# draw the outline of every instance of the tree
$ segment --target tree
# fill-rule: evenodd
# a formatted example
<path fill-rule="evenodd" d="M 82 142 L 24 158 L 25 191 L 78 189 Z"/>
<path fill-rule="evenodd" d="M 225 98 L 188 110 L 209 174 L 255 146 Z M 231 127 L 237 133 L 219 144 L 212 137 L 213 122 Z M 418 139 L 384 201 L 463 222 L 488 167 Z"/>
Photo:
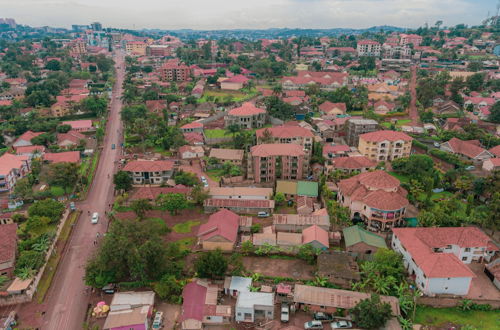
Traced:
<path fill-rule="evenodd" d="M 194 202 L 199 205 L 203 205 L 203 203 L 209 196 L 209 194 L 208 193 L 200 183 L 198 183 L 192 188 L 191 193 L 191 197 Z"/>
<path fill-rule="evenodd" d="M 180 184 L 191 187 L 199 183 L 198 177 L 197 177 L 195 173 L 185 172 L 181 170 L 175 174 L 173 178 L 174 178 L 176 184 Z"/>
<path fill-rule="evenodd" d="M 475 73 L 467 78 L 466 81 L 467 87 L 472 91 L 478 91 L 482 90 L 482 87 L 484 83 L 485 75 L 482 73 Z"/>
<path fill-rule="evenodd" d="M 14 194 L 24 200 L 31 199 L 33 198 L 33 192 L 32 185 L 28 177 L 26 177 L 17 181 L 14 190 Z"/>
<path fill-rule="evenodd" d="M 276 205 L 282 205 L 285 201 L 285 195 L 281 192 L 277 192 L 274 197 L 274 202 L 275 200 Z"/>
<path fill-rule="evenodd" d="M 209 251 L 201 254 L 195 262 L 195 269 L 199 277 L 203 278 L 207 278 L 214 279 L 223 277 L 225 275 L 227 268 L 227 260 L 223 255 L 220 249 L 213 251 Z"/>
<path fill-rule="evenodd" d="M 156 200 L 156 204 L 163 209 L 169 211 L 171 215 L 176 215 L 179 210 L 187 209 L 188 205 L 185 195 L 178 193 L 170 193 L 166 194 L 159 194 Z"/>
<path fill-rule="evenodd" d="M 47 176 L 47 180 L 50 185 L 59 186 L 65 188 L 65 190 L 69 188 L 74 187 L 77 182 L 79 177 L 78 172 L 79 165 L 75 163 L 62 162 L 60 163 L 56 163 L 50 164 L 49 169 Z"/>
<path fill-rule="evenodd" d="M 114 185 L 115 183 L 115 189 L 120 190 L 129 191 L 132 187 L 133 180 L 129 173 L 124 171 L 119 171 L 114 175 L 113 180 Z"/>
<path fill-rule="evenodd" d="M 500 123 L 500 102 L 496 102 L 491 108 L 490 110 L 490 114 L 488 118 L 489 121 L 496 123 Z"/>
<path fill-rule="evenodd" d="M 139 199 L 132 201 L 132 202 L 130 206 L 131 208 L 139 219 L 140 220 L 144 219 L 145 214 L 147 211 L 152 209 L 152 205 L 150 203 L 147 199 Z"/>
<path fill-rule="evenodd" d="M 382 303 L 379 296 L 373 293 L 370 298 L 362 300 L 350 311 L 353 316 L 353 318 L 357 325 L 363 328 L 372 329 L 377 329 L 383 327 L 390 318 L 391 318 L 392 314 L 391 306 L 387 303 Z"/>
<path fill-rule="evenodd" d="M 166 275 L 162 277 L 160 281 L 153 285 L 154 290 L 158 295 L 162 299 L 166 300 L 167 302 L 177 304 L 181 302 L 181 298 L 182 290 L 184 285 L 183 281 L 179 281 L 172 275 Z"/>
<path fill-rule="evenodd" d="M 56 131 L 59 133 L 67 133 L 72 128 L 71 125 L 60 125 L 56 127 Z"/>
<path fill-rule="evenodd" d="M 48 61 L 45 67 L 48 70 L 55 71 L 59 71 L 61 68 L 60 61 L 56 60 L 51 60 L 49 61 Z"/>
<path fill-rule="evenodd" d="M 299 251 L 297 255 L 297 257 L 305 261 L 309 264 L 314 264 L 315 261 L 317 256 L 321 253 L 321 250 L 315 248 L 311 245 L 310 244 L 306 244 L 301 246 L 300 245 Z"/>
<path fill-rule="evenodd" d="M 48 217 L 51 221 L 53 223 L 60 219 L 64 211 L 65 206 L 61 203 L 52 199 L 46 198 L 48 199 L 41 200 L 36 202 L 28 208 L 28 215 L 31 217 L 35 216 Z"/>

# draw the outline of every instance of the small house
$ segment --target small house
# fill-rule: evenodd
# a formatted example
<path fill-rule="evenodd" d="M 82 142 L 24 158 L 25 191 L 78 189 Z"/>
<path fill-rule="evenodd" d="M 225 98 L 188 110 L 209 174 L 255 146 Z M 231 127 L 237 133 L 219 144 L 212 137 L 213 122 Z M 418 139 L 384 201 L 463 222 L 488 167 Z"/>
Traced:
<path fill-rule="evenodd" d="M 241 292 L 238 296 L 235 308 L 235 320 L 238 322 L 254 322 L 257 320 L 270 320 L 274 319 L 274 296 L 272 293 L 256 292 Z"/>
<path fill-rule="evenodd" d="M 380 248 L 387 248 L 385 240 L 380 236 L 364 229 L 359 226 L 355 225 L 343 229 L 344 240 L 345 240 L 346 251 L 351 252 L 362 254 L 371 254 L 376 252 Z"/>

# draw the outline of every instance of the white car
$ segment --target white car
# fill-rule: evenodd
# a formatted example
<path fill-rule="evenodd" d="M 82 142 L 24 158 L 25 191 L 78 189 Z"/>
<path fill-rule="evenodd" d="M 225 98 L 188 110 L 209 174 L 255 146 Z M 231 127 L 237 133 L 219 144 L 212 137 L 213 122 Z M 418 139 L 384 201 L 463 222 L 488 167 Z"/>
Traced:
<path fill-rule="evenodd" d="M 92 215 L 91 222 L 93 224 L 97 224 L 98 222 L 99 216 L 98 212 L 94 212 Z"/>
<path fill-rule="evenodd" d="M 312 321 L 311 321 L 304 323 L 304 329 L 323 329 L 323 325 L 322 325 L 321 321 L 318 321 L 314 320 Z"/>
<path fill-rule="evenodd" d="M 289 307 L 286 303 L 282 303 L 281 306 L 281 322 L 288 322 L 289 320 Z"/>
<path fill-rule="evenodd" d="M 352 324 L 350 321 L 346 321 L 342 320 L 340 321 L 332 322 L 331 324 L 331 328 L 334 329 L 348 329 L 352 328 Z"/>

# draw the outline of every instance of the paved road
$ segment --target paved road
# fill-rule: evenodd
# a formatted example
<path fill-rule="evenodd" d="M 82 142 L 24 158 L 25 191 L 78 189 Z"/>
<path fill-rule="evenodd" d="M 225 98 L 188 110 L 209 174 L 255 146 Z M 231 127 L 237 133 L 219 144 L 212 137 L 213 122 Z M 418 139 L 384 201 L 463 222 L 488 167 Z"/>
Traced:
<path fill-rule="evenodd" d="M 109 211 L 108 205 L 113 201 L 113 192 L 112 177 L 116 167 L 115 162 L 119 157 L 121 151 L 120 147 L 122 126 L 120 118 L 122 87 L 124 76 L 124 59 L 122 53 L 117 53 L 115 59 L 117 70 L 116 83 L 114 87 L 110 113 L 105 136 L 103 149 L 93 183 L 89 190 L 87 199 L 77 204 L 77 208 L 84 210 L 77 223 L 55 276 L 47 297 L 47 310 L 43 320 L 42 329 L 52 330 L 75 329 L 81 329 L 84 320 L 89 298 L 85 293 L 86 286 L 83 281 L 85 263 L 95 250 L 95 242 L 97 233 L 102 233 L 106 231 L 108 222 L 104 215 L 105 211 Z M 100 218 L 98 224 L 91 224 L 89 212 L 99 212 Z M 117 145 L 116 149 L 111 149 L 112 144 Z"/>
<path fill-rule="evenodd" d="M 411 98 L 409 110 L 409 116 L 412 121 L 412 125 L 415 126 L 421 126 L 419 123 L 419 117 L 417 108 L 416 103 L 417 98 L 416 91 L 416 86 L 417 74 L 416 65 L 411 66 L 411 71 L 410 86 L 409 84 L 410 90 Z"/>

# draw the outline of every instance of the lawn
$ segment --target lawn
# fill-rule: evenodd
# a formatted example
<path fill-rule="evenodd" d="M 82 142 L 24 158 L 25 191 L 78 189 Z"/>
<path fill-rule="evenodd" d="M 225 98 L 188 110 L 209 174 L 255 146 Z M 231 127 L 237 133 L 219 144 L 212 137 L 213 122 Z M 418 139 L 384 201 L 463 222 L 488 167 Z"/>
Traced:
<path fill-rule="evenodd" d="M 221 178 L 223 175 L 223 170 L 221 169 L 213 169 L 205 172 L 213 181 L 219 182 Z"/>
<path fill-rule="evenodd" d="M 232 135 L 228 134 L 226 130 L 222 129 L 207 129 L 209 130 L 205 130 L 204 133 L 207 138 L 230 138 L 231 136 Z"/>
<path fill-rule="evenodd" d="M 401 183 L 405 183 L 409 182 L 409 178 L 407 176 L 396 173 L 391 171 L 392 172 L 388 172 L 389 174 L 393 176 L 399 180 L 400 180 Z"/>
<path fill-rule="evenodd" d="M 191 231 L 192 227 L 196 226 L 200 224 L 200 221 L 192 220 L 190 220 L 188 221 L 174 225 L 172 229 L 176 233 L 184 234 L 192 232 Z"/>
<path fill-rule="evenodd" d="M 445 191 L 437 193 L 433 193 L 431 197 L 431 200 L 435 200 L 443 198 L 448 198 L 453 196 L 453 193 L 446 191 Z M 410 180 L 407 176 L 393 172 L 387 172 L 391 175 L 396 178 L 400 180 L 401 183 L 408 183 Z M 424 193 L 420 193 L 418 200 L 425 200 L 426 197 Z"/>
<path fill-rule="evenodd" d="M 56 197 L 60 197 L 64 195 L 65 193 L 65 192 L 64 188 L 57 186 L 52 186 L 51 188 L 50 186 L 50 191 L 52 195 L 52 196 Z"/>
<path fill-rule="evenodd" d="M 155 153 L 158 153 L 162 155 L 168 157 L 170 157 L 174 154 L 170 151 L 167 151 L 160 147 L 156 147 L 154 150 Z"/>
<path fill-rule="evenodd" d="M 246 100 L 247 100 L 253 97 L 257 94 L 256 90 L 252 90 L 252 92 L 251 93 L 247 93 L 239 91 L 233 91 L 211 90 L 206 90 L 203 95 L 198 101 L 198 103 L 202 103 L 207 102 L 207 98 L 210 97 L 221 100 L 223 100 L 227 97 L 231 97 L 233 102 L 240 102 Z"/>
<path fill-rule="evenodd" d="M 193 244 L 194 244 L 195 240 L 195 238 L 191 237 L 187 237 L 189 238 L 184 238 L 179 240 L 174 243 L 177 243 L 179 246 L 180 250 L 185 251 L 185 250 L 190 251 Z"/>
<path fill-rule="evenodd" d="M 411 119 L 399 119 L 401 120 L 397 120 L 395 125 L 396 127 L 400 127 L 407 124 L 411 123 Z M 384 123 L 380 124 L 386 128 L 390 128 L 391 127 L 391 123 L 389 122 L 382 122 Z"/>
<path fill-rule="evenodd" d="M 448 323 L 451 323 L 462 326 L 469 325 L 479 329 L 500 329 L 500 313 L 497 311 L 461 311 L 455 308 L 436 308 L 425 306 L 418 306 L 414 323 L 423 324 L 421 325 L 438 327 L 445 326 L 449 328 Z"/>

